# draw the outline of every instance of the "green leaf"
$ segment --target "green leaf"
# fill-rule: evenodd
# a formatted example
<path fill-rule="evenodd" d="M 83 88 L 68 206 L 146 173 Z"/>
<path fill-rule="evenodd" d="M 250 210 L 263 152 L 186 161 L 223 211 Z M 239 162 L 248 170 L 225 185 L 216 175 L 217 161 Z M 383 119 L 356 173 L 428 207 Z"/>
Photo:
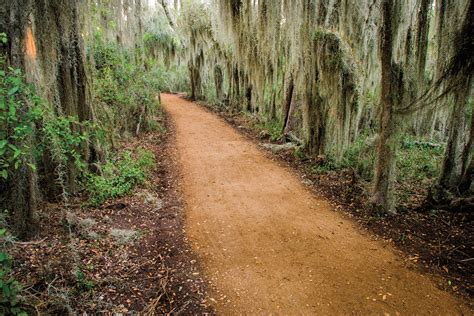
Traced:
<path fill-rule="evenodd" d="M 15 117 L 16 115 L 16 104 L 13 104 L 15 105 L 9 107 L 9 113 L 10 117 Z"/>
<path fill-rule="evenodd" d="M 8 177 L 8 173 L 6 169 L 3 169 L 1 172 L 1 176 L 5 179 L 9 178 Z"/>
<path fill-rule="evenodd" d="M 11 290 L 9 286 L 4 286 L 3 289 L 3 293 L 6 298 L 9 298 L 11 294 Z"/>
<path fill-rule="evenodd" d="M 14 155 L 13 158 L 16 159 L 20 156 L 22 152 L 20 152 L 22 151 L 18 149 L 14 151 Z"/>
<path fill-rule="evenodd" d="M 7 230 L 5 229 L 7 228 L 1 228 L 0 231 L 0 237 L 5 235 Z"/>
<path fill-rule="evenodd" d="M 0 35 L 0 41 L 2 44 L 6 44 L 8 40 L 7 35 L 5 32 L 1 32 Z"/>
<path fill-rule="evenodd" d="M 31 169 L 33 171 L 37 171 L 37 168 L 35 164 L 31 163 L 27 163 L 27 164 Z"/>
<path fill-rule="evenodd" d="M 0 149 L 4 148 L 8 142 L 7 140 L 1 140 L 0 143 Z"/>
<path fill-rule="evenodd" d="M 9 256 L 4 252 L 0 252 L 0 262 L 4 262 L 9 260 Z"/>
<path fill-rule="evenodd" d="M 19 90 L 19 86 L 15 86 L 11 88 L 8 92 L 8 96 L 12 96 L 14 94 Z"/>
<path fill-rule="evenodd" d="M 17 147 L 13 144 L 8 144 L 8 147 L 12 149 L 14 151 L 18 151 L 19 150 L 18 147 Z"/>

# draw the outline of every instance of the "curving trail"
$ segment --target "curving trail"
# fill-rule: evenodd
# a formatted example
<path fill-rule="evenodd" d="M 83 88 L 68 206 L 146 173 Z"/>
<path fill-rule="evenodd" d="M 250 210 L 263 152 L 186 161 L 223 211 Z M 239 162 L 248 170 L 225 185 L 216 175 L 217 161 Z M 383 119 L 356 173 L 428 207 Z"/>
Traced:
<path fill-rule="evenodd" d="M 431 279 L 407 268 L 394 250 L 385 243 L 373 240 L 359 230 L 351 221 L 334 211 L 326 201 L 310 192 L 291 171 L 268 158 L 254 145 L 222 120 L 199 106 L 174 95 L 162 94 L 161 98 L 165 109 L 170 115 L 176 126 L 177 150 L 180 162 L 187 218 L 186 223 L 187 233 L 195 251 L 200 255 L 204 276 L 214 284 L 210 294 L 219 314 L 328 314 L 389 315 L 437 314 L 446 315 L 471 314 L 469 308 L 456 298 L 438 289 Z"/>

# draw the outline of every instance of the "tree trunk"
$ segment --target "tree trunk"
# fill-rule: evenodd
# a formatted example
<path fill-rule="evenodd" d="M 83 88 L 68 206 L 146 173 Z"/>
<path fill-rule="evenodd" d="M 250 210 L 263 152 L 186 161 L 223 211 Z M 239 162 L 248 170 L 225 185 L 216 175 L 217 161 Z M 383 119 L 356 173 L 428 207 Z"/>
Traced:
<path fill-rule="evenodd" d="M 270 109 L 270 119 L 272 120 L 276 119 L 276 89 L 274 88 L 272 88 L 271 100 Z"/>
<path fill-rule="evenodd" d="M 238 110 L 239 109 L 241 108 L 238 106 L 238 102 L 240 99 L 240 83 L 239 72 L 238 68 L 234 66 L 232 79 L 233 85 L 232 93 L 233 97 L 233 108 L 235 109 L 236 105 Z"/>
<path fill-rule="evenodd" d="M 200 98 L 201 94 L 200 90 L 201 88 L 201 80 L 199 70 L 191 61 L 188 63 L 189 75 L 190 73 L 191 89 L 191 98 L 192 100 L 196 100 Z"/>
<path fill-rule="evenodd" d="M 8 210 L 10 217 L 10 223 L 14 234 L 21 239 L 26 239 L 33 236 L 37 227 L 37 216 L 36 214 L 40 200 L 36 171 L 31 169 L 26 162 L 32 162 L 32 158 L 30 154 L 26 159 L 23 160 L 19 168 L 13 172 L 12 176 L 6 182 L 0 181 L 0 189 L 5 190 L 5 194 L 2 198 L 0 207 L 4 210 Z M 8 3 L 0 18 L 1 22 L 8 32 L 9 47 L 5 52 L 8 65 L 14 68 L 25 69 L 25 52 L 29 51 L 25 48 L 26 38 L 28 34 L 26 26 L 28 22 L 28 16 L 24 14 L 24 7 L 16 1 Z M 25 102 L 24 107 L 30 106 Z M 27 3 L 27 7 L 32 3 Z M 33 52 L 30 48 L 29 53 Z M 19 109 L 24 111 L 27 109 Z"/>
<path fill-rule="evenodd" d="M 462 175 L 460 183 L 458 187 L 460 193 L 463 194 L 470 192 L 474 174 L 474 161 L 473 157 L 474 135 L 474 107 L 471 111 L 471 121 L 468 141 L 464 149 L 462 156 Z"/>
<path fill-rule="evenodd" d="M 216 96 L 217 100 L 222 101 L 223 97 L 223 75 L 221 67 L 218 65 L 217 64 L 214 68 L 214 79 L 216 92 Z"/>
<path fill-rule="evenodd" d="M 438 184 L 443 188 L 453 192 L 457 190 L 457 186 L 460 184 L 463 173 L 462 167 L 463 163 L 463 155 L 465 136 L 464 129 L 465 131 L 465 108 L 467 104 L 466 95 L 466 91 L 456 93 L 456 94 L 449 122 L 449 129 L 448 131 L 449 135 L 446 149 L 442 168 Z"/>
<path fill-rule="evenodd" d="M 293 77 L 291 74 L 289 77 L 288 85 L 286 91 L 283 107 L 283 115 L 284 113 L 283 120 L 283 124 L 282 133 L 284 134 L 288 125 L 290 117 L 290 110 L 292 102 L 294 90 L 294 84 Z"/>
<path fill-rule="evenodd" d="M 394 108 L 396 95 L 395 87 L 398 81 L 395 75 L 396 71 L 392 59 L 392 43 L 393 39 L 392 28 L 392 9 L 393 5 L 391 0 L 383 0 L 381 5 L 382 15 L 382 27 L 380 31 L 380 43 L 381 69 L 382 73 L 381 80 L 381 108 L 379 134 L 377 149 L 377 156 L 375 168 L 374 187 L 373 194 L 371 199 L 372 205 L 375 211 L 385 213 L 383 212 L 392 211 L 393 203 L 391 195 L 391 188 L 394 175 L 394 167 L 396 147 L 396 142 L 394 138 L 395 130 Z"/>
<path fill-rule="evenodd" d="M 9 44 L 4 50 L 9 64 L 24 71 L 27 82 L 35 85 L 36 91 L 49 107 L 52 116 L 77 116 L 80 121 L 92 121 L 94 117 L 85 65 L 85 55 L 79 23 L 79 12 L 78 3 L 74 1 L 46 0 L 28 0 L 26 1 L 9 1 L 2 9 L 0 22 L 8 34 Z M 64 194 L 73 192 L 78 171 L 72 162 L 58 171 L 58 163 L 52 155 L 52 149 L 62 145 L 52 142 L 47 145 L 38 169 L 43 173 L 40 178 L 26 163 L 35 163 L 33 157 L 28 157 L 12 177 L 7 194 L 9 198 L 5 208 L 11 211 L 18 236 L 27 238 L 34 231 L 36 215 L 40 200 L 39 187 L 48 197 L 51 192 Z M 92 156 L 98 159 L 99 153 L 94 147 L 95 141 L 91 140 L 90 144 L 85 142 L 79 150 L 85 160 L 89 162 Z M 32 136 L 30 147 L 33 148 L 37 145 Z M 79 130 L 80 126 L 71 126 L 75 130 Z M 37 183 L 39 177 L 42 183 Z M 62 185 L 58 191 L 59 182 Z"/>

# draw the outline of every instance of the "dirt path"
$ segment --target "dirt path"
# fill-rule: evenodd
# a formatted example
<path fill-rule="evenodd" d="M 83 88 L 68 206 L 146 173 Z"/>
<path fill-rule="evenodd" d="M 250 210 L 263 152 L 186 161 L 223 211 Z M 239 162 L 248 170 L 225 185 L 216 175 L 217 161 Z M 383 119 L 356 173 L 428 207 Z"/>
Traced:
<path fill-rule="evenodd" d="M 307 190 L 297 177 L 284 167 L 268 158 L 251 143 L 220 119 L 195 104 L 173 95 L 162 94 L 162 102 L 176 124 L 178 153 L 182 170 L 184 196 L 187 204 L 187 234 L 202 261 L 203 269 L 207 279 L 212 281 L 214 288 L 210 293 L 220 314 L 244 313 L 311 314 L 410 314 L 470 314 L 469 308 L 452 296 L 436 288 L 430 279 L 406 268 L 403 262 L 387 244 L 373 240 L 359 231 L 352 222 L 333 211 L 328 203 Z"/>

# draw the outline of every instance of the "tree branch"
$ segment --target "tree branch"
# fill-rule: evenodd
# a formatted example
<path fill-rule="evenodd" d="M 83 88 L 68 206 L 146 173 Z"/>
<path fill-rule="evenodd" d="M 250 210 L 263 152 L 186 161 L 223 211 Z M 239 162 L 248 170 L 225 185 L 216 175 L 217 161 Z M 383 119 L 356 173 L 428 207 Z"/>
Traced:
<path fill-rule="evenodd" d="M 175 24 L 172 19 L 167 5 L 166 0 L 161 0 L 161 4 L 164 10 L 165 14 L 167 18 L 171 28 L 174 30 L 175 28 Z"/>

